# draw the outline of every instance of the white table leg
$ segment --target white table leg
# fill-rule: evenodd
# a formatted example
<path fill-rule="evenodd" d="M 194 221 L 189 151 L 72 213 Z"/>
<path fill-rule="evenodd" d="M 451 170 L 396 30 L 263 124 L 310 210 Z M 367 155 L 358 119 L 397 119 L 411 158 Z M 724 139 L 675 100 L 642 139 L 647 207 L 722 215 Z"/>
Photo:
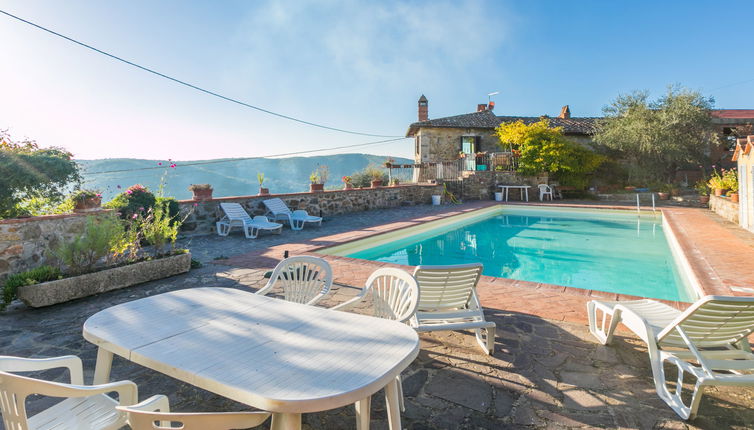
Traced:
<path fill-rule="evenodd" d="M 390 430 L 401 430 L 400 408 L 399 408 L 397 380 L 393 379 L 385 388 L 386 403 Z"/>
<path fill-rule="evenodd" d="M 98 349 L 96 362 L 93 383 L 95 385 L 108 383 L 110 380 L 111 366 L 112 368 L 113 353 L 100 347 Z"/>
<path fill-rule="evenodd" d="M 301 430 L 301 413 L 273 413 L 272 416 L 271 430 Z"/>
<path fill-rule="evenodd" d="M 355 403 L 357 426 L 356 425 L 357 430 L 369 430 L 370 424 L 371 395 L 368 397 Z"/>
<path fill-rule="evenodd" d="M 528 188 L 523 188 L 522 191 L 525 192 L 526 202 L 530 201 L 528 199 Z"/>
<path fill-rule="evenodd" d="M 509 191 L 508 187 L 506 187 L 502 190 L 504 190 L 505 198 L 506 203 L 508 200 L 508 189 Z"/>

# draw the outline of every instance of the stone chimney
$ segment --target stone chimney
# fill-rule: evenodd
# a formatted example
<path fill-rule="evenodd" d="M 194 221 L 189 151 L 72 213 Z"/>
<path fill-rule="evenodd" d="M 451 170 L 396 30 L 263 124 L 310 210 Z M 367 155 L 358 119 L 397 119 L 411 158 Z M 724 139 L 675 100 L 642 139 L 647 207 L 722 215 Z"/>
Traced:
<path fill-rule="evenodd" d="M 487 110 L 487 104 L 478 104 L 477 108 L 477 112 L 481 112 Z"/>
<path fill-rule="evenodd" d="M 570 119 L 571 115 L 570 112 L 569 105 L 566 105 L 561 108 L 561 111 L 557 118 L 564 119 Z"/>
<path fill-rule="evenodd" d="M 495 102 L 494 101 L 490 101 L 488 106 L 488 110 L 492 111 L 493 110 L 495 106 Z"/>
<path fill-rule="evenodd" d="M 428 101 L 426 97 L 422 94 L 418 101 L 418 121 L 420 122 L 429 120 L 428 119 Z"/>

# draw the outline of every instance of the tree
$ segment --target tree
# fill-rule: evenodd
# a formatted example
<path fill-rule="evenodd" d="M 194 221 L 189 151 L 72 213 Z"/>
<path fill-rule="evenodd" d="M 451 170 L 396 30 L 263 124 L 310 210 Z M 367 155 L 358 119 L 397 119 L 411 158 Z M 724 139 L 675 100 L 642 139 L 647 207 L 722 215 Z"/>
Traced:
<path fill-rule="evenodd" d="M 581 188 L 587 186 L 587 175 L 597 169 L 605 158 L 575 142 L 568 140 L 562 133 L 562 127 L 550 127 L 547 118 L 534 123 L 526 124 L 521 120 L 510 123 L 502 123 L 496 130 L 501 146 L 507 148 L 509 144 L 518 156 L 518 172 L 525 175 L 535 175 L 544 172 L 552 174 L 564 184 Z"/>
<path fill-rule="evenodd" d="M 620 95 L 608 106 L 603 109 L 605 117 L 599 124 L 599 130 L 595 136 L 595 142 L 617 152 L 629 165 L 629 180 L 649 182 L 659 180 L 667 182 L 673 182 L 677 170 L 685 165 L 697 165 L 703 163 L 711 146 L 719 143 L 719 139 L 712 124 L 709 112 L 714 104 L 714 98 L 705 97 L 698 92 L 676 86 L 670 86 L 665 94 L 655 101 L 650 101 L 647 92 L 637 91 L 627 95 Z"/>
<path fill-rule="evenodd" d="M 0 130 L 0 218 L 5 218 L 21 216 L 26 214 L 24 210 L 18 206 L 21 201 L 32 199 L 45 199 L 55 202 L 61 202 L 68 186 L 79 183 L 80 177 L 77 163 L 72 160 L 72 154 L 61 148 L 54 147 L 48 148 L 39 148 L 35 141 L 28 140 L 14 142 L 6 131 Z"/>

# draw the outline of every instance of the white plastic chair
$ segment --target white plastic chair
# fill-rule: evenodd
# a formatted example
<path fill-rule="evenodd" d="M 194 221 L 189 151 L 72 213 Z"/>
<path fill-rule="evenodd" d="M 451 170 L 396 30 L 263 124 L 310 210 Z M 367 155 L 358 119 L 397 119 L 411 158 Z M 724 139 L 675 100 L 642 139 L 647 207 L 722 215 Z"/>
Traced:
<path fill-rule="evenodd" d="M 75 356 L 65 356 L 52 358 L 34 359 L 5 356 L 0 356 L 0 410 L 5 428 L 11 430 L 71 429 L 84 430 L 90 429 L 105 430 L 118 429 L 126 424 L 125 415 L 115 409 L 119 405 L 130 405 L 137 402 L 137 387 L 132 381 L 122 381 L 99 385 L 85 386 L 83 380 L 83 368 L 81 360 Z M 47 381 L 19 375 L 14 373 L 46 370 L 55 368 L 67 368 L 70 374 L 70 384 Z M 33 394 L 66 399 L 31 417 L 27 417 L 26 404 L 27 397 Z M 113 392 L 118 394 L 117 401 L 106 394 Z"/>
<path fill-rule="evenodd" d="M 413 273 L 419 285 L 420 298 L 416 313 L 409 322 L 418 332 L 441 331 L 449 331 L 472 329 L 480 346 L 488 354 L 492 354 L 494 350 L 495 334 L 496 327 L 495 323 L 486 321 L 483 311 L 476 293 L 476 286 L 482 273 L 483 265 L 479 263 L 439 266 L 418 266 Z M 487 333 L 485 338 L 482 333 L 483 329 Z"/>
<path fill-rule="evenodd" d="M 220 205 L 225 214 L 223 218 L 216 223 L 216 227 L 218 235 L 226 237 L 233 226 L 242 226 L 246 238 L 256 238 L 260 230 L 266 230 L 280 234 L 282 230 L 283 225 L 278 223 L 270 222 L 266 216 L 256 216 L 252 219 L 239 203 L 221 203 Z"/>
<path fill-rule="evenodd" d="M 275 267 L 269 280 L 266 285 L 255 293 L 264 296 L 276 285 L 282 287 L 285 300 L 303 304 L 314 305 L 327 294 L 332 286 L 333 278 L 331 266 L 324 260 L 320 258 L 307 256 L 295 256 L 283 260 Z"/>
<path fill-rule="evenodd" d="M 405 271 L 394 268 L 381 268 L 374 271 L 367 280 L 364 287 L 358 295 L 347 301 L 332 308 L 334 310 L 348 310 L 371 295 L 373 305 L 372 310 L 374 316 L 407 323 L 416 311 L 419 300 L 419 287 L 414 277 Z M 358 402 L 356 405 L 359 428 L 368 428 L 369 421 L 371 397 Z M 401 378 L 399 374 L 397 378 L 399 408 L 405 412 L 405 406 Z"/>
<path fill-rule="evenodd" d="M 262 201 L 268 210 L 268 213 L 274 221 L 281 220 L 288 221 L 289 224 L 292 230 L 300 230 L 304 228 L 305 223 L 315 223 L 321 226 L 322 218 L 310 215 L 304 210 L 291 211 L 283 201 L 279 197 Z"/>
<path fill-rule="evenodd" d="M 130 406 L 119 406 L 118 410 L 127 415 L 129 425 L 134 430 L 160 430 L 164 429 L 199 430 L 226 430 L 251 428 L 260 425 L 269 418 L 271 414 L 267 412 L 231 412 L 209 413 L 176 413 L 170 412 L 168 398 L 163 395 L 156 395 L 136 405 Z"/>
<path fill-rule="evenodd" d="M 543 201 L 545 197 L 549 197 L 549 200 L 553 201 L 553 191 L 551 187 L 549 185 L 545 184 L 540 184 L 538 185 L 539 193 L 539 201 Z"/>
<path fill-rule="evenodd" d="M 754 297 L 705 296 L 683 312 L 653 300 L 643 300 L 614 302 L 593 300 L 587 303 L 590 332 L 603 344 L 609 344 L 612 340 L 615 328 L 620 321 L 647 344 L 657 394 L 683 419 L 690 419 L 696 415 L 705 386 L 743 386 L 754 387 L 754 355 L 746 338 L 754 331 Z M 689 374 L 697 380 L 688 406 L 683 402 L 682 395 L 684 374 Z M 677 382 L 672 393 L 668 388 L 664 367 L 665 362 L 676 365 L 678 372 Z M 597 312 L 602 312 L 601 320 Z"/>
<path fill-rule="evenodd" d="M 365 286 L 357 296 L 332 308 L 334 310 L 348 310 L 371 295 L 373 304 L 372 309 L 373 315 L 377 317 L 402 322 L 407 322 L 415 312 L 418 304 L 419 290 L 415 279 L 408 273 L 402 270 L 393 268 L 380 268 L 373 272 L 367 280 Z"/>

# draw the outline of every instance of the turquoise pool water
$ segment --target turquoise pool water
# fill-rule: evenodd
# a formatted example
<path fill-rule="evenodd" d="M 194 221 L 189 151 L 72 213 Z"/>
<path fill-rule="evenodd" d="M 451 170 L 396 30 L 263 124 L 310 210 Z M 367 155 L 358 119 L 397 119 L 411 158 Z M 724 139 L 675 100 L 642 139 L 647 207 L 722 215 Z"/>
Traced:
<path fill-rule="evenodd" d="M 660 216 L 632 214 L 620 211 L 517 208 L 505 208 L 494 212 L 487 217 L 468 220 L 394 240 L 390 242 L 349 253 L 348 257 L 408 265 L 438 265 L 483 262 L 485 275 L 678 301 L 693 301 L 694 294 L 681 278 L 663 230 Z"/>

